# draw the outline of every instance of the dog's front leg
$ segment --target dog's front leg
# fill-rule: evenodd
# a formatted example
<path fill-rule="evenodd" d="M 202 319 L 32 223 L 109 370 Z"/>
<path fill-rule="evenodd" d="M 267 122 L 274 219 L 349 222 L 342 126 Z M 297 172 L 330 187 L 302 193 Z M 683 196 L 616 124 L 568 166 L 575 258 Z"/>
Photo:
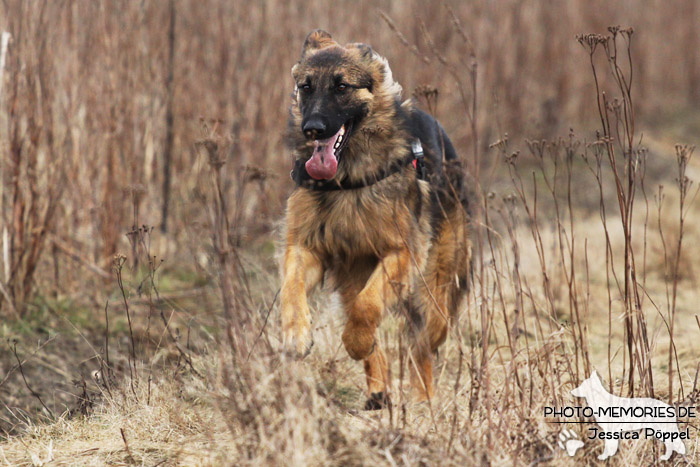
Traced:
<path fill-rule="evenodd" d="M 281 290 L 281 314 L 283 337 L 283 343 L 285 350 L 301 358 L 305 357 L 310 352 L 313 342 L 310 326 L 310 316 L 306 293 L 319 282 L 323 275 L 323 269 L 320 261 L 311 251 L 297 244 L 289 243 L 286 249 L 283 264 L 283 282 Z"/>
<path fill-rule="evenodd" d="M 407 249 L 402 249 L 391 252 L 382 258 L 365 285 L 350 306 L 348 313 L 348 319 L 342 336 L 343 342 L 348 353 L 354 360 L 366 360 L 375 348 L 375 331 L 380 322 L 384 308 L 394 305 L 407 288 L 409 281 L 411 268 L 410 253 Z"/>

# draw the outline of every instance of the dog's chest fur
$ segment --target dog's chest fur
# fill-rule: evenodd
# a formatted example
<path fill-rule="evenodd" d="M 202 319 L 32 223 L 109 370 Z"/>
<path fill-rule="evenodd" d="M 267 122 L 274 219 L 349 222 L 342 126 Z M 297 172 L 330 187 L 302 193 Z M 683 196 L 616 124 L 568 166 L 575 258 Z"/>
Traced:
<path fill-rule="evenodd" d="M 300 188 L 294 191 L 289 200 L 289 206 L 294 206 L 293 210 L 288 210 L 287 227 L 292 234 L 302 239 L 304 246 L 328 262 L 349 258 L 370 256 L 381 257 L 388 251 L 399 249 L 405 246 L 424 243 L 430 235 L 430 221 L 429 196 L 427 184 L 423 188 L 409 172 L 361 189 L 324 192 Z"/>

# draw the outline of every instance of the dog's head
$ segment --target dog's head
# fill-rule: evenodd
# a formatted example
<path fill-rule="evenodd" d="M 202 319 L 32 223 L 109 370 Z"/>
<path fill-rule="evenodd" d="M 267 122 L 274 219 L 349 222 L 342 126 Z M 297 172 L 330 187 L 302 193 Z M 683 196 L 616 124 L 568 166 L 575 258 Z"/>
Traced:
<path fill-rule="evenodd" d="M 358 132 L 377 108 L 388 108 L 400 96 L 401 88 L 394 81 L 386 60 L 377 54 L 368 45 L 353 43 L 341 47 L 326 31 L 316 30 L 308 35 L 303 45 L 301 59 L 292 67 L 292 75 L 295 83 L 294 100 L 292 112 L 293 131 L 297 131 L 298 139 L 306 139 L 306 144 L 312 151 L 305 165 L 310 176 L 318 180 L 331 179 L 335 176 L 341 155 Z"/>
<path fill-rule="evenodd" d="M 598 376 L 596 371 L 594 370 L 589 378 L 584 380 L 580 385 L 571 391 L 571 394 L 576 397 L 586 398 L 590 397 L 594 394 L 594 390 L 597 390 L 603 387 L 601 382 Z"/>

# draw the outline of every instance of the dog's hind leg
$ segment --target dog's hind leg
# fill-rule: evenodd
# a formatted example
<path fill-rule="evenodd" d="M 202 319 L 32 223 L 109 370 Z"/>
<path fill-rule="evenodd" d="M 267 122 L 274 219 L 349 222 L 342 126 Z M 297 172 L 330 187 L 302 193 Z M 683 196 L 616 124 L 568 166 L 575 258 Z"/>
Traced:
<path fill-rule="evenodd" d="M 407 334 L 410 340 L 410 353 L 408 363 L 410 370 L 412 386 L 417 396 L 418 401 L 426 400 L 432 398 L 433 394 L 433 367 L 430 339 L 426 326 L 423 300 L 419 285 L 416 290 L 406 302 L 406 312 L 407 310 L 406 322 Z M 420 282 L 422 279 L 416 279 Z"/>
<path fill-rule="evenodd" d="M 374 350 L 367 359 L 364 360 L 364 367 L 367 381 L 368 393 L 368 398 L 365 405 L 365 410 L 379 410 L 388 404 L 389 398 L 387 389 L 388 373 L 386 357 L 383 351 L 376 345 Z"/>
<path fill-rule="evenodd" d="M 466 220 L 466 214 L 458 207 L 444 217 L 442 222 L 437 227 L 437 233 L 430 251 L 425 276 L 425 284 L 418 289 L 423 292 L 422 301 L 427 311 L 426 331 L 429 337 L 430 349 L 434 352 L 446 339 L 450 323 L 455 319 L 463 299 L 467 291 L 467 282 L 469 270 L 469 243 Z"/>
<path fill-rule="evenodd" d="M 411 357 L 409 361 L 411 372 L 412 385 L 419 401 L 427 400 L 432 398 L 434 394 L 433 383 L 433 367 L 432 354 L 429 349 L 429 343 L 419 337 L 411 350 Z"/>

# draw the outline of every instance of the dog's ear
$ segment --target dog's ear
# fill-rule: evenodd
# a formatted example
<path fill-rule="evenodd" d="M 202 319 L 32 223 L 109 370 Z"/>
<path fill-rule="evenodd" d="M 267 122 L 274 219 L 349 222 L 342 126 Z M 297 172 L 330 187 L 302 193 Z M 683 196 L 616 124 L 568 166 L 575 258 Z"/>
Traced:
<path fill-rule="evenodd" d="M 593 370 L 591 374 L 590 378 L 600 381 L 600 379 L 598 375 L 596 370 Z"/>
<path fill-rule="evenodd" d="M 372 49 L 369 45 L 362 43 L 357 42 L 355 43 L 350 43 L 345 46 L 346 49 L 357 49 L 361 58 L 365 59 L 370 60 L 373 58 L 374 53 Z"/>
<path fill-rule="evenodd" d="M 320 29 L 316 29 L 308 34 L 302 48 L 302 59 L 314 52 L 321 49 L 332 46 L 337 44 L 329 33 Z"/>

